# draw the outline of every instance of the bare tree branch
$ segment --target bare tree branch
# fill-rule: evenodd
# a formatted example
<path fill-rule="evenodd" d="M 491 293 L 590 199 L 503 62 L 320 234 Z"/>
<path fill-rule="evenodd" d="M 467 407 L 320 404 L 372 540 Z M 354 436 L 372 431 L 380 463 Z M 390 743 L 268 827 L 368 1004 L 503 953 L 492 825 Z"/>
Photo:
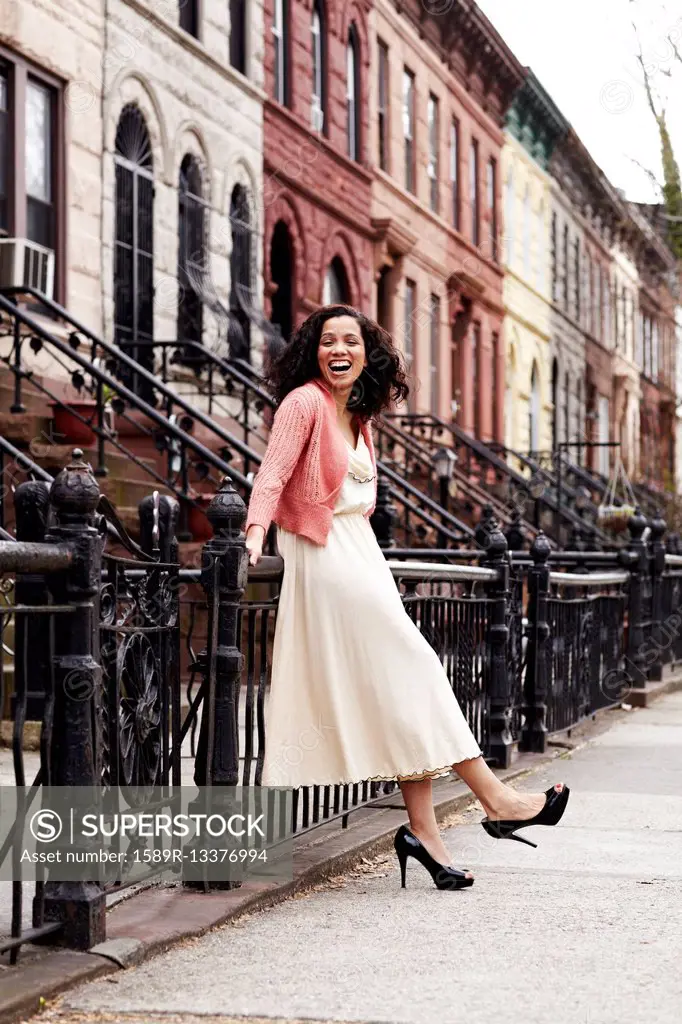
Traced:
<path fill-rule="evenodd" d="M 659 114 L 653 96 L 651 78 L 645 64 L 639 31 L 635 22 L 633 20 L 632 25 L 637 42 L 637 53 L 636 58 L 642 71 L 645 91 L 650 109 L 657 122 L 659 122 Z"/>
<path fill-rule="evenodd" d="M 647 177 L 657 193 L 662 196 L 663 192 L 661 184 L 655 173 L 650 169 L 644 166 L 640 161 L 633 157 L 628 157 Z"/>

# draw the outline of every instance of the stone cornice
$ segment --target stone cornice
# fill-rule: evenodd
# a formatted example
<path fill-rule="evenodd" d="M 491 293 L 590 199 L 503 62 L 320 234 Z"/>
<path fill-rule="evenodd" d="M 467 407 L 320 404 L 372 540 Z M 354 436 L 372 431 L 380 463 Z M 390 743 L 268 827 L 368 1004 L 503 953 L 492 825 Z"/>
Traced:
<path fill-rule="evenodd" d="M 507 110 L 516 92 L 525 80 L 525 70 L 496 30 L 472 0 L 431 0 L 431 4 L 416 0 L 392 0 L 397 11 L 409 21 L 447 64 L 450 70 L 483 109 L 502 127 Z"/>
<path fill-rule="evenodd" d="M 546 169 L 556 142 L 568 133 L 570 125 L 531 70 L 527 68 L 527 75 L 523 84 L 516 94 L 507 115 L 507 125 L 511 133 L 540 165 Z"/>

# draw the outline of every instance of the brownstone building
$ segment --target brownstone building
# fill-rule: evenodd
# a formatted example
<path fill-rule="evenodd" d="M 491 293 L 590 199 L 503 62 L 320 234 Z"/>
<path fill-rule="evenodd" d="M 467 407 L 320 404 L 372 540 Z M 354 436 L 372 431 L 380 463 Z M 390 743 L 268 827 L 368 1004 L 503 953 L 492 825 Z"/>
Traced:
<path fill-rule="evenodd" d="M 345 301 L 369 311 L 371 302 L 372 229 L 370 215 L 371 176 L 367 168 L 368 152 L 369 10 L 368 0 L 265 0 L 265 87 L 267 95 L 264 111 L 264 286 L 266 315 L 281 328 L 284 338 L 313 310 L 326 301 Z"/>
<path fill-rule="evenodd" d="M 410 363 L 415 390 L 410 403 L 413 410 L 455 419 L 467 430 L 484 439 L 502 439 L 505 384 L 504 350 L 502 345 L 503 287 L 500 153 L 506 112 L 526 73 L 476 5 L 460 2 L 434 5 L 413 0 L 376 0 L 373 17 L 371 161 L 375 176 L 372 204 L 375 244 L 376 316 L 395 336 Z"/>

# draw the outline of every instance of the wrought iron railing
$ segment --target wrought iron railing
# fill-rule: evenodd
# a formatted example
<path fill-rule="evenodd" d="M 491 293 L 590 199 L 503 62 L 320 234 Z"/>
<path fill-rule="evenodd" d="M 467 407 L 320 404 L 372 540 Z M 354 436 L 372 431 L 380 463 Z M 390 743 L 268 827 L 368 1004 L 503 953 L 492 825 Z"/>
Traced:
<path fill-rule="evenodd" d="M 145 478 L 149 477 L 180 500 L 180 529 L 182 538 L 188 540 L 188 508 L 201 508 L 196 494 L 217 491 L 221 477 L 229 476 L 244 498 L 251 490 L 250 474 L 258 469 L 274 410 L 273 398 L 263 389 L 259 372 L 241 359 L 229 362 L 199 344 L 187 341 L 155 342 L 139 339 L 132 347 L 142 358 L 138 363 L 126 352 L 102 340 L 63 308 L 30 289 L 10 289 L 0 293 L 0 333 L 12 338 L 11 352 L 3 359 L 16 380 L 13 410 L 21 411 L 23 381 L 29 379 L 35 389 L 93 432 L 96 442 L 96 474 L 106 476 L 106 452 L 112 449 L 126 456 Z M 380 461 L 378 470 L 391 481 L 391 495 L 400 512 L 398 527 L 406 544 L 437 537 L 455 547 L 474 531 Z M 76 389 L 91 398 L 93 405 L 90 416 L 74 410 L 50 384 L 35 377 L 26 358 L 27 342 L 33 354 L 46 347 Z M 70 332 L 67 344 L 17 304 L 24 295 L 39 297 L 56 321 Z M 167 454 L 165 473 L 140 457 L 135 445 L 122 439 L 130 432 Z M 184 397 L 171 369 L 187 361 L 188 350 L 196 356 L 191 376 L 192 398 Z M 154 359 L 144 355 L 146 345 L 158 356 L 158 375 L 149 369 Z M 112 428 L 106 413 L 107 405 L 115 414 L 121 429 Z M 205 443 L 192 435 L 201 428 Z"/>
<path fill-rule="evenodd" d="M 96 785 L 115 795 L 121 785 L 132 789 L 137 803 L 147 800 L 157 784 L 178 786 L 186 763 L 197 786 L 260 786 L 266 742 L 265 714 L 283 564 L 279 557 L 267 556 L 249 570 L 244 535 L 246 504 L 226 478 L 207 511 L 215 534 L 204 546 L 200 568 L 180 568 L 176 548 L 177 505 L 170 496 L 152 495 L 141 503 L 140 556 L 105 545 L 125 540 L 117 530 L 111 538 L 100 509 L 100 491 L 89 466 L 77 456 L 51 485 L 42 480 L 22 482 L 15 497 L 25 539 L 0 542 L 2 666 L 13 666 L 12 700 L 4 708 L 11 721 L 16 784 L 34 783 L 27 799 L 34 799 L 41 785 L 72 786 Z M 485 550 L 444 550 L 451 562 L 434 561 L 434 551 L 385 550 L 407 613 L 432 646 L 485 755 L 496 767 L 509 766 L 516 750 L 543 752 L 553 734 L 564 732 L 659 677 L 659 670 L 681 657 L 682 556 L 665 555 L 664 524 L 637 515 L 630 521 L 630 546 L 620 553 L 555 552 L 541 532 L 527 555 L 510 553 L 498 525 L 490 519 Z M 35 885 L 31 928 L 22 921 L 25 886 L 17 869 L 10 937 L 0 940 L 0 948 L 13 962 L 21 945 L 38 937 L 85 949 L 104 938 L 106 895 L 131 881 L 115 870 L 97 885 L 60 887 L 43 876 Z M 296 789 L 288 829 L 296 834 L 339 818 L 345 823 L 353 809 L 385 806 L 397 784 L 369 781 Z M 206 628 L 189 638 L 194 685 L 185 706 L 180 686 L 182 586 L 194 587 L 192 601 Z M 33 781 L 25 777 L 22 739 L 26 721 L 35 712 L 41 717 L 40 769 Z M 181 760 L 182 744 L 196 727 L 199 735 L 191 758 Z M 17 854 L 10 841 L 0 852 L 0 859 Z"/>
<path fill-rule="evenodd" d="M 498 452 L 507 451 L 497 444 L 486 444 L 470 436 L 455 423 L 430 414 L 410 414 L 394 413 L 393 417 L 404 431 L 411 433 L 433 449 L 438 446 L 449 444 L 458 455 L 458 469 L 480 488 L 490 493 L 492 499 L 503 503 L 512 512 L 518 509 L 525 520 L 536 522 L 550 538 L 558 541 L 560 529 L 564 536 L 568 536 L 570 531 L 580 530 L 586 524 L 567 502 L 559 504 L 553 491 L 553 483 L 549 476 L 545 480 L 545 488 L 537 498 L 532 498 L 530 489 L 533 470 L 529 462 L 517 469 Z M 595 528 L 595 534 L 602 542 L 609 542 L 605 534 Z"/>

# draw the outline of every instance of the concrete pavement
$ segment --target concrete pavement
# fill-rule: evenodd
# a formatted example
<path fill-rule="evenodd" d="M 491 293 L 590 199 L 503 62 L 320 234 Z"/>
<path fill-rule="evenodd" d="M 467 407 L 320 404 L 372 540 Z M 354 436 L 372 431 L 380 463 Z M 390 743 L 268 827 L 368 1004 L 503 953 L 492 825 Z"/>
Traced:
<path fill-rule="evenodd" d="M 526 831 L 539 849 L 489 839 L 479 826 L 480 809 L 465 810 L 445 836 L 455 862 L 475 872 L 475 886 L 462 892 L 437 892 L 424 868 L 410 860 L 405 891 L 400 889 L 398 866 L 392 856 L 378 857 L 356 870 L 264 912 L 255 913 L 132 968 L 76 989 L 40 1017 L 58 1024 L 94 1019 L 139 1024 L 206 1024 L 239 1020 L 360 1022 L 378 1024 L 489 1024 L 503 1018 L 507 1024 L 626 1024 L 645 1021 L 666 1024 L 682 1020 L 682 693 L 671 693 L 647 709 L 636 710 L 587 744 L 513 784 L 525 789 L 544 789 L 561 778 L 573 789 L 567 811 L 560 826 Z"/>

